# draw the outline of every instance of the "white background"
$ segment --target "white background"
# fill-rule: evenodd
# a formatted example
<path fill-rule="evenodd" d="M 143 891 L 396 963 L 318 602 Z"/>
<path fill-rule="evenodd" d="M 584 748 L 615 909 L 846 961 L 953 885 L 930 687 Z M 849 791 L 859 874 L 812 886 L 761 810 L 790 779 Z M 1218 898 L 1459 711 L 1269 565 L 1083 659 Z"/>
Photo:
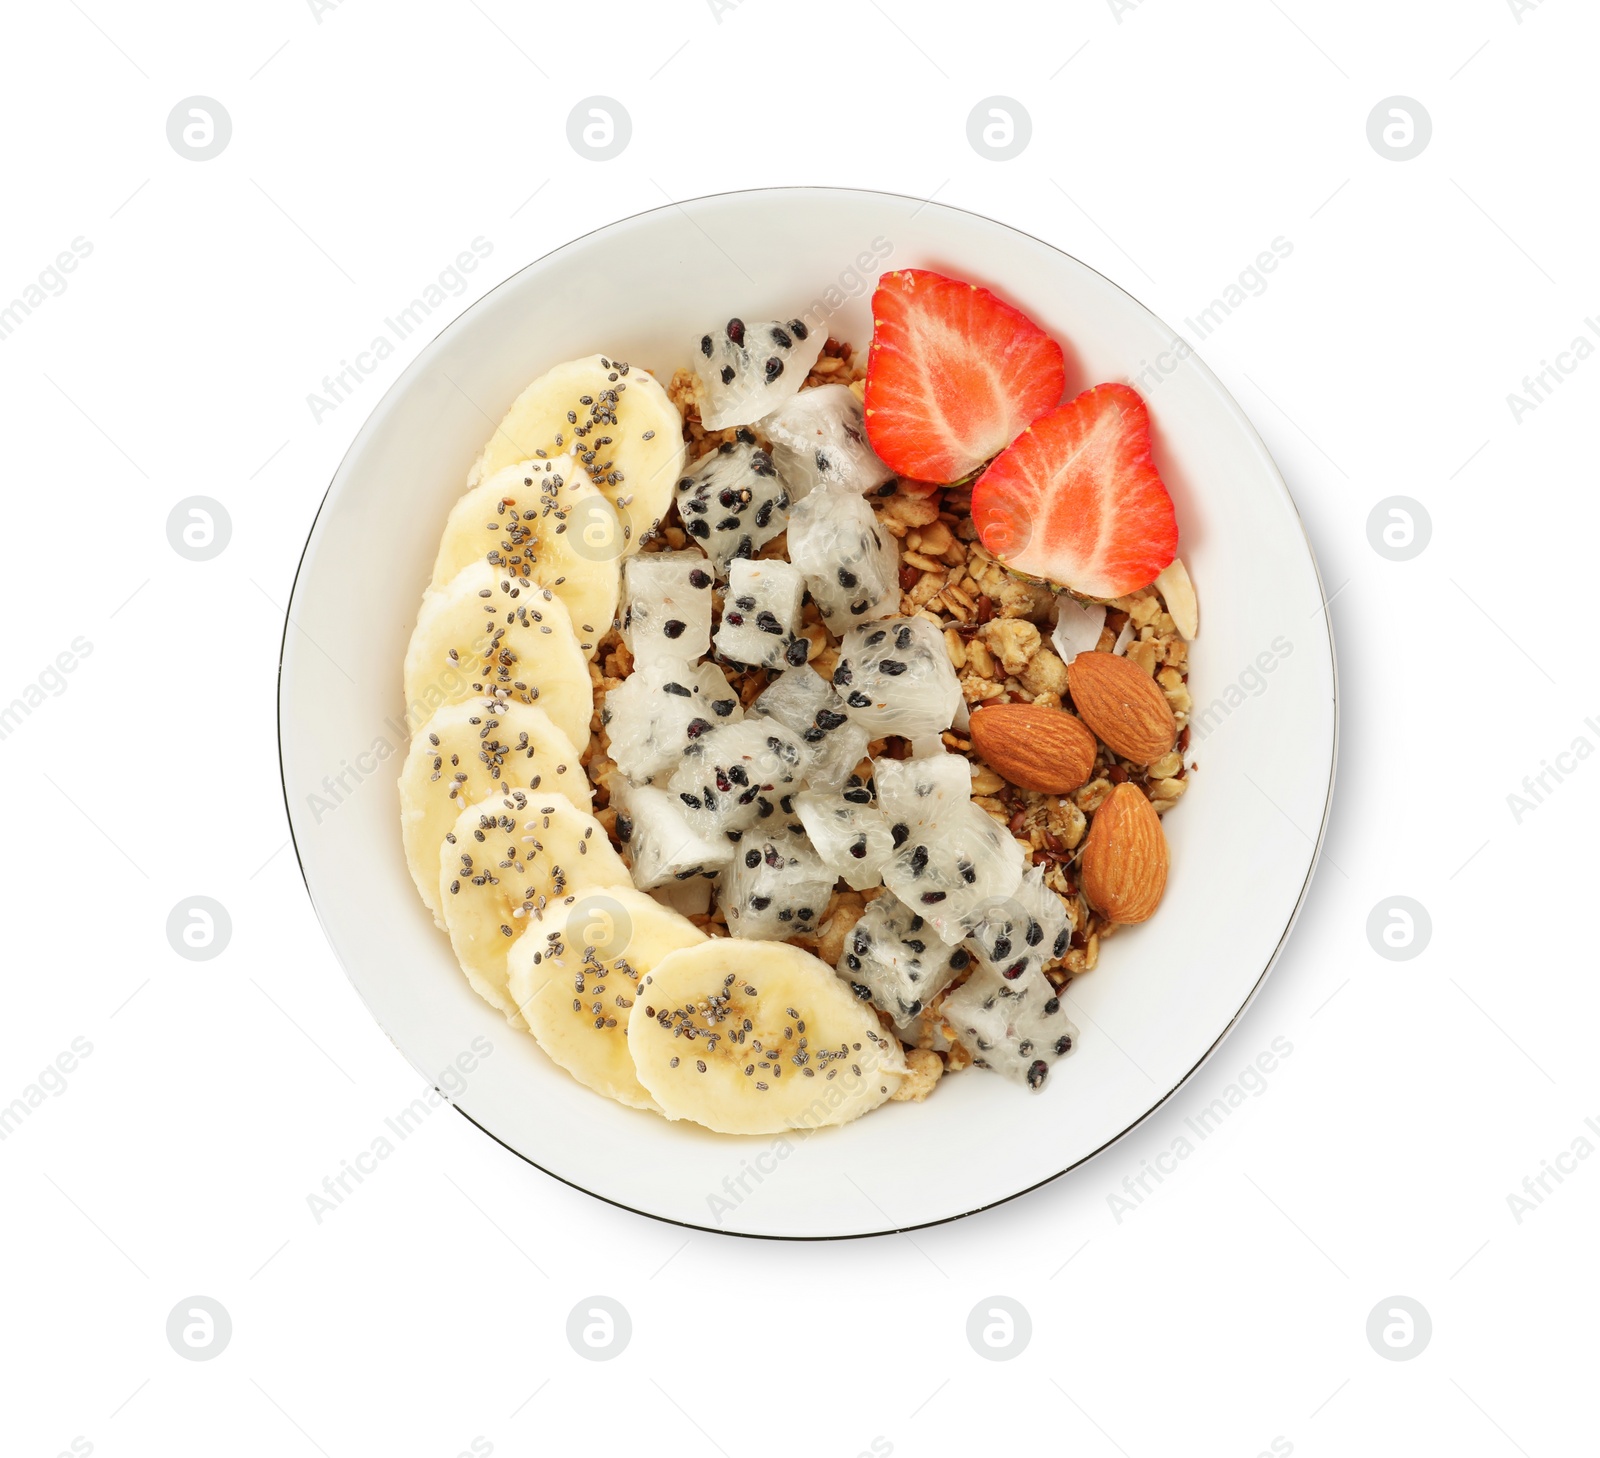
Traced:
<path fill-rule="evenodd" d="M 1021 3 L 987 11 L 957 3 L 647 4 L 120 4 L 48 0 L 7 17 L 0 308 L 81 236 L 93 253 L 0 343 L 10 524 L 0 704 L 22 695 L 79 636 L 93 648 L 3 740 L 8 974 L 0 1033 L 0 1106 L 80 1037 L 94 1049 L 0 1144 L 5 1307 L 0 1445 L 8 1453 L 360 1455 L 557 1452 L 935 1454 L 1051 1447 L 1106 1454 L 1562 1453 L 1589 1450 L 1600 1159 L 1586 1159 L 1515 1214 L 1507 1199 L 1598 1121 L 1590 818 L 1600 765 L 1586 759 L 1519 819 L 1506 798 L 1579 736 L 1600 747 L 1592 642 L 1594 360 L 1518 421 L 1506 399 L 1600 314 L 1594 247 L 1592 63 L 1600 22 L 1575 1 Z M 1141 1129 L 1071 1176 L 991 1213 L 913 1235 L 824 1245 L 733 1241 L 621 1213 L 538 1174 L 444 1108 L 319 1224 L 306 1200 L 420 1091 L 415 1076 L 360 1006 L 319 934 L 289 846 L 275 763 L 274 684 L 283 608 L 306 531 L 341 452 L 430 325 L 318 423 L 305 398 L 478 236 L 494 250 L 442 319 L 544 251 L 619 216 L 715 190 L 812 181 L 936 196 L 1031 231 L 1102 269 L 1180 329 L 1278 237 L 1294 252 L 1199 348 L 1255 420 L 1292 486 L 1332 595 L 1344 718 L 1338 792 L 1325 857 L 1287 955 L 1215 1060 Z M 1293 1046 L 1261 1090 L 1129 1212 L 1110 1201 L 1277 1037 Z M 634 1336 L 612 1362 L 582 1361 L 565 1338 L 568 1311 L 594 1293 L 625 1305 Z M 222 500 L 234 523 L 226 552 L 195 564 L 168 546 L 167 513 L 191 494 Z M 228 908 L 233 939 L 215 961 L 184 961 L 167 944 L 167 912 L 196 893 Z M 1033 141 L 1015 161 L 985 161 L 966 141 L 967 113 L 998 92 L 1028 109 Z M 615 161 L 583 160 L 566 142 L 567 112 L 594 93 L 622 102 L 634 134 Z M 198 1293 L 228 1309 L 234 1335 L 214 1361 L 182 1361 L 164 1336 L 169 1310 Z M 995 1293 L 1026 1307 L 1034 1334 L 1012 1362 L 982 1361 L 965 1338 L 968 1312 Z M 167 143 L 167 113 L 196 93 L 222 102 L 234 131 L 221 156 L 195 163 Z M 1434 122 L 1428 149 L 1397 163 L 1368 144 L 1368 112 L 1396 93 L 1420 100 Z M 1433 1338 L 1414 1361 L 1384 1361 L 1366 1339 L 1368 1312 L 1398 1294 L 1428 1310 Z M 1368 944 L 1368 913 L 1397 894 L 1428 908 L 1432 941 L 1413 961 L 1386 961 Z M 1426 551 L 1393 563 L 1368 544 L 1367 515 L 1394 494 L 1422 502 L 1433 523 Z M 931 1152 L 927 1179 L 961 1180 Z"/>

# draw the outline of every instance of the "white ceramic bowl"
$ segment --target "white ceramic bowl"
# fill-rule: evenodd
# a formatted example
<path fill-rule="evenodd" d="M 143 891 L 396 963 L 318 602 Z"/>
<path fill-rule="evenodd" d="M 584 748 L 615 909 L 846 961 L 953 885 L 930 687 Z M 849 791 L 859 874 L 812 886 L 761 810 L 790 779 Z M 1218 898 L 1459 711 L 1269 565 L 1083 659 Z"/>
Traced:
<path fill-rule="evenodd" d="M 1289 933 L 1317 857 L 1332 787 L 1336 732 L 1334 659 L 1318 573 L 1291 499 L 1267 451 L 1238 406 L 1169 328 L 1113 283 L 1047 244 L 977 215 L 897 196 L 833 189 L 779 189 L 722 195 L 658 209 L 604 228 L 525 268 L 444 329 L 381 400 L 342 463 L 314 523 L 296 581 L 282 654 L 279 703 L 282 773 L 297 854 L 323 927 L 359 993 L 406 1058 L 436 1082 L 481 1038 L 491 1043 L 454 1101 L 481 1128 L 544 1171 L 617 1205 L 683 1224 L 753 1236 L 832 1237 L 877 1233 L 950 1219 L 1013 1197 L 1080 1164 L 1147 1116 L 1213 1052 L 1260 985 Z M 399 673 L 444 518 L 476 453 L 522 385 L 556 361 L 601 351 L 671 376 L 703 329 L 734 314 L 760 318 L 826 310 L 829 331 L 864 347 L 871 336 L 869 297 L 878 272 L 920 265 L 984 283 L 1020 306 L 1066 345 L 1069 394 L 1103 380 L 1129 380 L 1145 393 L 1156 428 L 1156 457 L 1177 504 L 1182 548 L 1202 605 L 1191 679 L 1199 720 L 1188 758 L 1199 763 L 1184 801 L 1166 819 L 1173 870 L 1159 915 L 1104 945 L 1097 971 L 1073 983 L 1068 998 L 1081 1043 L 1037 1096 L 982 1071 L 947 1080 L 926 1104 L 893 1104 L 848 1127 L 788 1138 L 726 1138 L 611 1103 L 579 1086 L 471 992 L 411 884 L 401 852 L 395 779 L 406 746 Z"/>

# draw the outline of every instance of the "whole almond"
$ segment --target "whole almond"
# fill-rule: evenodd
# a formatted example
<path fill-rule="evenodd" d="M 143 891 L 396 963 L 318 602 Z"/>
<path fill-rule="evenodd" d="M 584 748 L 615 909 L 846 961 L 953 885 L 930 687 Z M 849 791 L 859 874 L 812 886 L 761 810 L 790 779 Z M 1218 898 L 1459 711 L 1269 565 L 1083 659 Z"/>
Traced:
<path fill-rule="evenodd" d="M 1115 924 L 1134 924 L 1148 919 L 1155 911 L 1164 892 L 1169 866 L 1169 853 L 1160 819 L 1143 792 L 1134 783 L 1119 784 L 1095 812 L 1080 864 L 1080 886 L 1091 907 Z"/>
<path fill-rule="evenodd" d="M 1074 715 L 1053 707 L 1010 703 L 985 706 L 972 710 L 970 725 L 971 742 L 988 765 L 1010 783 L 1026 790 L 1057 794 L 1073 791 L 1086 783 L 1093 769 L 1097 748 L 1094 734 Z"/>
<path fill-rule="evenodd" d="M 1135 764 L 1147 765 L 1171 751 L 1177 736 L 1176 720 L 1160 686 L 1137 664 L 1122 656 L 1089 650 L 1078 654 L 1067 668 L 1068 686 L 1074 707 L 1086 725 L 1116 754 Z"/>

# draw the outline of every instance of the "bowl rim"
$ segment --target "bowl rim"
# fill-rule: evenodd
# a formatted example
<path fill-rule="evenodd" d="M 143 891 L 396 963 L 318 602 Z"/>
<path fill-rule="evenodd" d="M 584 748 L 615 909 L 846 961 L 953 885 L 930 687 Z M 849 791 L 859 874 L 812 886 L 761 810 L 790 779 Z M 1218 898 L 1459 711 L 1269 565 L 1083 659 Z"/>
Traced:
<path fill-rule="evenodd" d="M 1181 339 L 1169 323 L 1124 286 L 1051 241 L 976 210 L 883 189 L 816 184 L 775 184 L 761 187 L 727 189 L 663 203 L 603 223 L 527 261 L 440 326 L 370 408 L 335 467 L 308 526 L 288 593 L 279 648 L 275 697 L 278 781 L 296 864 L 323 937 L 360 1001 L 389 1042 L 457 1114 L 517 1159 L 571 1189 L 628 1213 L 680 1228 L 737 1239 L 810 1243 L 875 1239 L 950 1224 L 1015 1201 L 1088 1164 L 1143 1125 L 1184 1088 L 1211 1059 L 1250 1008 L 1281 957 L 1305 905 L 1327 838 L 1339 763 L 1340 715 L 1338 655 L 1323 575 L 1302 516 L 1279 466 L 1251 419 L 1193 345 L 1188 358 L 1261 455 L 1298 528 L 1317 587 L 1328 653 L 1332 721 L 1326 793 L 1306 873 L 1279 937 L 1243 1002 L 1212 1042 L 1164 1094 L 1116 1134 L 1061 1169 L 1007 1195 L 938 1218 L 872 1231 L 813 1235 L 731 1230 L 657 1213 L 599 1193 L 548 1168 L 489 1129 L 438 1088 L 432 1073 L 418 1066 L 370 1006 L 328 930 L 296 838 L 284 759 L 284 662 L 301 576 L 310 548 L 338 480 L 378 414 L 447 333 L 526 272 L 580 246 L 598 234 L 628 226 L 656 214 L 721 199 L 778 194 L 852 195 L 901 201 L 963 215 L 1023 236 L 1091 273 L 1168 332 Z"/>

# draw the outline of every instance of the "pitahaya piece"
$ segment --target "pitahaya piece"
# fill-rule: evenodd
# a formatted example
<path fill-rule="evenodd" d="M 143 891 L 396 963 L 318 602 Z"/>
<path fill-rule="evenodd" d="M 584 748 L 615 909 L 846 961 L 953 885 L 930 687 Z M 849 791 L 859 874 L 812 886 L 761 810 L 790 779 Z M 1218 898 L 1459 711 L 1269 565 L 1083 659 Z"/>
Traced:
<path fill-rule="evenodd" d="M 874 899 L 848 935 L 836 969 L 858 995 L 889 1014 L 899 1028 L 906 1028 L 973 960 L 965 948 L 947 946 L 929 927 L 924 917 L 886 893 Z"/>
<path fill-rule="evenodd" d="M 686 881 L 670 880 L 650 890 L 650 895 L 662 905 L 683 915 L 691 917 L 709 913 L 715 878 L 708 876 L 699 876 Z"/>
<path fill-rule="evenodd" d="M 771 559 L 753 561 L 740 559 L 732 562 L 720 623 L 714 639 L 718 653 L 730 661 L 754 667 L 797 667 L 805 664 L 810 650 L 810 641 L 798 634 L 804 588 L 801 572 L 786 561 Z"/>
<path fill-rule="evenodd" d="M 1068 1055 L 1077 1044 L 1078 1032 L 1065 1013 L 1060 997 L 1035 967 L 1011 981 L 986 968 L 980 968 L 941 1005 L 941 1013 L 976 1062 L 1036 1091 L 1044 1085 L 1053 1064 Z"/>
<path fill-rule="evenodd" d="M 832 683 L 844 699 L 850 716 L 875 738 L 894 735 L 912 738 L 949 729 L 961 699 L 961 691 L 940 630 L 924 617 L 886 619 L 857 627 L 844 634 Z"/>
<path fill-rule="evenodd" d="M 808 666 L 791 669 L 772 680 L 751 706 L 751 714 L 771 717 L 802 739 L 807 749 L 808 761 L 804 779 L 809 788 L 830 791 L 841 787 L 865 755 L 869 739 L 867 731 L 850 721 L 840 700 L 826 679 Z"/>
<path fill-rule="evenodd" d="M 971 762 L 957 754 L 941 752 L 902 760 L 883 758 L 874 761 L 874 785 L 877 802 L 892 830 L 895 848 L 899 848 L 913 829 L 923 827 L 954 808 L 971 800 Z"/>
<path fill-rule="evenodd" d="M 723 328 L 701 336 L 692 360 L 701 386 L 700 413 L 703 426 L 712 431 L 753 424 L 795 396 L 821 353 L 827 333 L 811 329 L 800 319 L 762 321 L 748 324 L 734 317 Z"/>
<path fill-rule="evenodd" d="M 772 456 L 797 501 L 819 485 L 860 494 L 893 480 L 895 474 L 872 450 L 866 434 L 863 404 L 846 384 L 828 384 L 801 391 L 760 422 L 760 430 L 771 443 Z"/>
<path fill-rule="evenodd" d="M 717 449 L 698 460 L 676 484 L 677 505 L 687 533 L 707 552 L 718 580 L 726 579 L 731 560 L 753 557 L 760 547 L 786 529 L 790 495 L 766 451 L 757 447 L 752 432 L 741 430 L 736 441 L 722 443 Z"/>
<path fill-rule="evenodd" d="M 898 548 L 894 537 L 882 527 L 868 503 L 859 495 L 829 486 L 811 494 L 791 508 L 787 544 L 790 561 L 801 570 L 825 624 L 837 635 L 843 635 L 852 625 L 893 615 L 899 608 Z"/>
<path fill-rule="evenodd" d="M 980 965 L 1008 980 L 1016 981 L 1030 970 L 1039 971 L 1064 956 L 1070 942 L 1071 926 L 1061 898 L 1044 884 L 1042 867 L 1031 867 L 1024 875 L 1016 892 L 1008 899 L 989 908 L 969 939 Z"/>
<path fill-rule="evenodd" d="M 701 736 L 687 748 L 667 787 L 685 809 L 689 823 L 705 838 L 737 841 L 742 831 L 781 812 L 773 827 L 793 812 L 787 798 L 798 789 L 805 756 L 801 742 L 770 719 L 748 719 Z"/>
<path fill-rule="evenodd" d="M 622 625 L 624 639 L 636 661 L 663 655 L 686 660 L 697 659 L 710 651 L 713 576 L 709 559 L 696 549 L 676 552 L 642 553 L 628 559 L 624 569 L 626 605 Z"/>
<path fill-rule="evenodd" d="M 946 943 L 954 944 L 966 938 L 992 906 L 1014 896 L 1020 884 L 1024 863 L 1023 850 L 1007 830 L 971 801 L 943 809 L 936 819 L 911 828 L 911 833 L 883 868 L 883 882 L 906 904 L 924 917 Z"/>
<path fill-rule="evenodd" d="M 766 831 L 747 833 L 735 849 L 734 857 L 717 882 L 717 898 L 732 936 L 776 941 L 816 933 L 832 894 L 835 879 L 805 837 L 785 827 L 770 836 Z"/>
<path fill-rule="evenodd" d="M 649 786 L 627 786 L 613 781 L 614 797 L 618 805 L 617 837 L 628 850 L 633 883 L 645 891 L 664 884 L 714 876 L 731 861 L 735 847 L 724 838 L 708 839 L 691 826 L 676 798 L 664 790 Z"/>
<path fill-rule="evenodd" d="M 837 877 L 842 877 L 853 889 L 862 890 L 881 885 L 881 867 L 893 850 L 889 827 L 881 812 L 872 805 L 855 802 L 843 794 L 809 790 L 794 797 L 794 809 L 824 864 Z"/>
<path fill-rule="evenodd" d="M 719 668 L 710 662 L 692 664 L 665 657 L 638 662 L 633 673 L 605 696 L 601 718 L 610 738 L 610 757 L 633 784 L 643 784 L 672 773 L 688 745 L 719 725 L 737 724 L 744 716 L 737 694 Z"/>

